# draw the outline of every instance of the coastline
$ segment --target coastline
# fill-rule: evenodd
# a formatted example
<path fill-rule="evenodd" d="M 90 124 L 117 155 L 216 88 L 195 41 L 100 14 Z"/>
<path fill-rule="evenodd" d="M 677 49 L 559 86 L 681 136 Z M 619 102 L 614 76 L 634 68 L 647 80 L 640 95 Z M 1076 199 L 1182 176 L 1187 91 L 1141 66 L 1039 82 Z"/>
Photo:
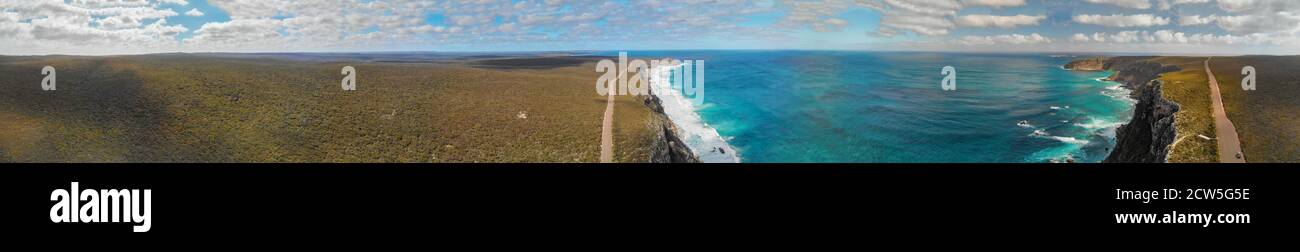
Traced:
<path fill-rule="evenodd" d="M 661 100 L 652 90 L 649 95 L 643 96 L 643 104 L 653 111 L 655 119 L 647 126 L 656 131 L 656 139 L 652 144 L 651 148 L 650 163 L 701 163 L 701 161 L 694 151 L 681 140 L 681 136 L 677 133 L 679 128 L 667 115 L 664 111 Z"/>
<path fill-rule="evenodd" d="M 1180 70 L 1175 66 L 1168 66 L 1153 62 L 1147 61 L 1145 57 L 1112 57 L 1110 58 L 1092 58 L 1073 61 L 1063 66 L 1066 70 L 1079 71 L 1098 71 L 1109 70 L 1115 72 L 1107 80 L 1118 82 L 1131 91 L 1130 95 L 1132 99 L 1137 100 L 1131 120 L 1115 129 L 1116 146 L 1102 162 L 1106 163 L 1166 163 L 1169 152 L 1169 145 L 1173 143 L 1176 133 L 1174 114 L 1180 110 L 1180 105 L 1163 97 L 1162 82 L 1158 79 L 1162 73 Z"/>
<path fill-rule="evenodd" d="M 1034 142 L 1053 146 L 1044 147 L 1039 151 L 1015 157 L 1020 162 L 1066 162 L 1079 156 L 1086 162 L 1102 162 L 1111 155 L 1115 145 L 1124 145 L 1117 133 L 1123 124 L 1131 124 L 1134 108 L 1138 102 L 1137 82 L 1124 80 L 1129 76 L 1142 71 L 1103 71 L 1105 60 L 1096 60 L 1095 72 L 1086 74 L 1088 81 L 1101 78 L 1106 89 L 1099 91 L 1107 97 L 1091 97 L 1092 101 L 1104 102 L 1096 107 L 1083 106 L 1071 111 L 1068 105 L 1063 107 L 1070 118 L 1063 118 L 1060 123 L 1064 128 L 1058 129 L 1050 135 L 1031 135 L 1049 140 L 1058 141 L 1064 144 Z M 716 141 L 712 137 L 717 133 L 700 120 L 699 114 L 671 89 L 666 89 L 652 84 L 651 95 L 643 97 L 645 104 L 658 116 L 651 118 L 657 125 L 650 125 L 656 134 L 651 136 L 654 162 L 678 162 L 694 158 L 700 162 L 735 162 L 730 159 L 719 161 L 717 148 L 727 141 Z M 1044 66 L 1055 65 L 1061 67 L 1071 60 L 1085 60 L 1085 58 L 1057 60 Z M 1102 88 L 1080 81 L 1080 85 L 1090 88 Z M 771 154 L 752 157 L 759 159 L 771 159 Z M 728 149 L 722 153 L 735 154 L 734 150 Z M 1081 111 L 1090 111 L 1098 114 L 1092 115 Z M 690 154 L 695 154 L 693 158 L 683 158 Z M 1054 106 L 1064 106 L 1059 104 L 1044 104 Z M 1052 120 L 1050 124 L 1056 124 L 1057 120 Z M 679 157 L 676 161 L 672 161 L 674 156 Z M 1059 113 L 1054 111 L 1042 113 Z"/>
<path fill-rule="evenodd" d="M 728 163 L 740 163 L 741 159 L 737 150 L 714 128 L 705 121 L 699 113 L 695 99 L 686 97 L 681 88 L 682 82 L 673 83 L 678 71 L 673 69 L 682 65 L 653 70 L 648 90 L 650 94 L 643 97 L 643 103 L 653 111 L 655 117 L 650 127 L 657 132 L 652 148 L 652 162 Z"/>

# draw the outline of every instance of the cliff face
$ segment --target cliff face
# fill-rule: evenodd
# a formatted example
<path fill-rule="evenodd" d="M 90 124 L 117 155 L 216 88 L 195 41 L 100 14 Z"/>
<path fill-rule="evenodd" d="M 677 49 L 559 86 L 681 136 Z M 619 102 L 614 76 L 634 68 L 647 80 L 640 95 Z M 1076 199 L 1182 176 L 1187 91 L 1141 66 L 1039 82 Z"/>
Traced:
<path fill-rule="evenodd" d="M 1174 114 L 1180 109 L 1179 105 L 1162 97 L 1161 80 L 1152 80 L 1141 87 L 1142 91 L 1134 93 L 1138 96 L 1133 118 L 1130 122 L 1119 127 L 1116 132 L 1116 147 L 1103 162 L 1110 163 L 1162 163 L 1167 161 L 1168 147 L 1174 140 L 1176 136 L 1176 131 L 1174 127 Z"/>
<path fill-rule="evenodd" d="M 1174 66 L 1166 66 L 1140 58 L 1128 57 L 1119 57 L 1101 60 L 1101 69 L 1117 72 L 1109 79 L 1122 83 L 1127 88 L 1133 91 L 1131 95 L 1137 102 L 1133 117 L 1129 123 L 1120 126 L 1116 131 L 1116 146 L 1103 162 L 1110 163 L 1162 163 L 1167 161 L 1168 146 L 1175 140 L 1174 115 L 1180 108 L 1178 104 L 1163 98 L 1162 93 L 1162 82 L 1156 79 L 1163 73 L 1180 70 Z M 1078 63 L 1075 67 L 1091 69 L 1097 63 Z"/>
<path fill-rule="evenodd" d="M 1083 71 L 1100 71 L 1105 70 L 1104 66 L 1105 60 L 1104 58 L 1089 58 L 1085 59 L 1073 61 L 1064 65 L 1064 68 L 1068 70 Z"/>
<path fill-rule="evenodd" d="M 677 127 L 664 113 L 660 99 L 656 96 L 652 94 L 643 96 L 643 103 L 653 111 L 656 118 L 650 127 L 656 128 L 657 134 L 656 139 L 651 147 L 651 163 L 699 163 L 700 161 L 696 155 L 682 142 L 677 134 Z"/>

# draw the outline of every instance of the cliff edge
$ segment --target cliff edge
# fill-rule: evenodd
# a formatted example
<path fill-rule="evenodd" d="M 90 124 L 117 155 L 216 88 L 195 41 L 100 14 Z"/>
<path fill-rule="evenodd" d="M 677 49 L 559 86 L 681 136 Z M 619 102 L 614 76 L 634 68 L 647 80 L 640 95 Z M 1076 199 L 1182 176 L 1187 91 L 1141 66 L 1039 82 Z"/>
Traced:
<path fill-rule="evenodd" d="M 689 147 L 682 142 L 677 134 L 677 127 L 667 116 L 664 112 L 660 99 L 652 93 L 643 97 L 643 103 L 654 112 L 655 120 L 648 126 L 657 131 L 657 136 L 651 147 L 650 163 L 700 163 L 699 159 L 692 151 Z"/>
<path fill-rule="evenodd" d="M 1063 66 L 1066 70 L 1083 71 L 1101 71 L 1105 70 L 1105 58 L 1088 58 L 1070 62 Z"/>
<path fill-rule="evenodd" d="M 1091 58 L 1071 62 L 1064 67 L 1071 70 L 1084 71 L 1110 70 L 1115 72 L 1109 79 L 1123 84 L 1123 86 L 1133 91 L 1130 95 L 1137 101 L 1132 119 L 1116 129 L 1116 146 L 1102 162 L 1108 163 L 1162 163 L 1167 161 L 1169 146 L 1175 139 L 1176 131 L 1174 124 L 1174 114 L 1180 110 L 1180 105 L 1162 97 L 1162 82 L 1158 79 L 1161 74 L 1180 70 L 1175 66 L 1167 66 L 1147 60 L 1143 57 L 1115 57 L 1113 58 Z"/>

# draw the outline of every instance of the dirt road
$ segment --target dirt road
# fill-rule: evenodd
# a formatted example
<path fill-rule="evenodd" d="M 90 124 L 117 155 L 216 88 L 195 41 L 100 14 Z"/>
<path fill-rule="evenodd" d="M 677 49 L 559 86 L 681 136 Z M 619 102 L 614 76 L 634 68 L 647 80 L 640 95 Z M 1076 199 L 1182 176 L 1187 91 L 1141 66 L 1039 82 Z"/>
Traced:
<path fill-rule="evenodd" d="M 610 91 L 608 96 L 606 109 L 604 113 L 602 124 L 601 138 L 600 161 L 602 163 L 613 163 L 613 147 L 612 124 L 615 100 L 614 92 Z"/>
<path fill-rule="evenodd" d="M 1220 163 L 1245 163 L 1246 161 L 1240 145 L 1239 138 L 1235 127 L 1226 114 L 1221 97 L 1218 83 L 1210 68 L 1211 57 L 1205 61 L 1205 71 L 1208 77 L 1211 92 L 1212 108 L 1212 112 L 1214 119 L 1215 131 Z"/>

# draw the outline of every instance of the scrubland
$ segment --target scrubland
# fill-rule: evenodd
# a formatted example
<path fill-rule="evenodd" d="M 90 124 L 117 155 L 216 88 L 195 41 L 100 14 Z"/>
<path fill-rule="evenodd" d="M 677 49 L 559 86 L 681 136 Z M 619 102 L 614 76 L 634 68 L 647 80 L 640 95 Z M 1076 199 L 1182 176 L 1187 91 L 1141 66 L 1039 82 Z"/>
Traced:
<path fill-rule="evenodd" d="M 420 62 L 387 63 L 374 61 L 311 61 L 268 58 L 237 58 L 181 54 L 97 57 L 64 56 L 0 57 L 0 115 L 0 162 L 598 162 L 601 120 L 606 98 L 595 93 L 594 60 L 561 60 L 549 65 L 527 60 L 528 67 L 509 67 L 512 61 Z M 615 109 L 615 161 L 645 162 L 658 125 L 639 97 L 619 97 Z M 42 91 L 40 68 L 46 65 L 57 67 L 57 91 Z M 358 89 L 344 92 L 340 86 L 342 66 L 356 67 Z"/>

